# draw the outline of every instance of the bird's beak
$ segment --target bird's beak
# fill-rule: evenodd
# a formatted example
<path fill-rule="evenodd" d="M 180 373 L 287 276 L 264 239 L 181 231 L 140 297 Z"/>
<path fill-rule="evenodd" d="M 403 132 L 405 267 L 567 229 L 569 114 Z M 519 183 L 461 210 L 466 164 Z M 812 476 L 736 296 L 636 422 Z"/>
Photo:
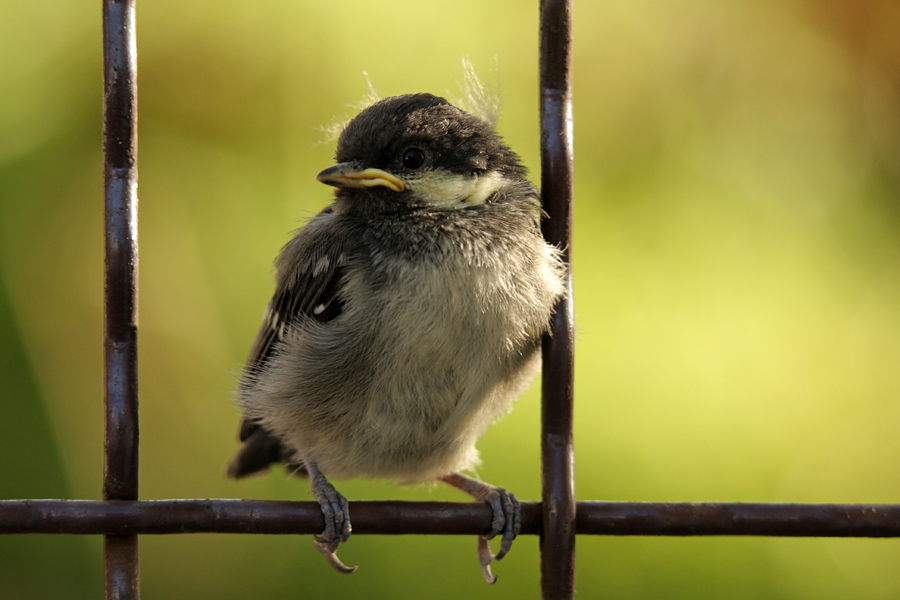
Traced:
<path fill-rule="evenodd" d="M 395 192 L 400 192 L 405 189 L 405 185 L 401 179 L 381 169 L 371 168 L 360 169 L 352 163 L 339 163 L 320 172 L 317 176 L 317 181 L 340 188 L 359 188 L 383 186 Z"/>

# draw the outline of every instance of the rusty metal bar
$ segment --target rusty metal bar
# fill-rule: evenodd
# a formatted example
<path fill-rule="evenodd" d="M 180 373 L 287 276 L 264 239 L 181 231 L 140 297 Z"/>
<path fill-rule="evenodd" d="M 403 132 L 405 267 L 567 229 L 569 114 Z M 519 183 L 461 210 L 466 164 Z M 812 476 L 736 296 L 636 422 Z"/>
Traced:
<path fill-rule="evenodd" d="M 170 500 L 123 502 L 46 500 L 22 500 L 0 501 L 0 533 L 139 534 L 218 533 L 291 534 L 318 534 L 325 528 L 321 508 L 316 502 L 300 502 L 216 499 L 212 500 Z M 354 535 L 365 534 L 397 535 L 410 534 L 455 535 L 478 535 L 490 532 L 493 513 L 488 504 L 477 502 L 371 502 L 350 502 L 353 516 Z M 539 529 L 541 515 L 539 502 L 524 503 L 522 511 L 522 532 L 536 534 Z"/>
<path fill-rule="evenodd" d="M 106 535 L 104 539 L 105 571 L 105 579 L 106 599 L 111 600 L 137 600 L 140 596 L 140 587 L 138 553 L 138 535 Z"/>
<path fill-rule="evenodd" d="M 320 506 L 313 502 L 301 502 L 213 499 L 102 502 L 83 500 L 0 500 L 0 534 L 20 534 L 24 533 L 109 535 L 113 539 L 141 534 L 224 533 L 269 534 L 316 534 L 324 528 Z M 583 535 L 644 536 L 768 536 L 791 537 L 900 537 L 900 505 L 856 504 L 694 503 L 578 502 L 577 507 L 576 532 Z M 351 502 L 355 534 L 401 535 L 412 534 L 447 535 L 476 535 L 489 532 L 492 515 L 490 507 L 484 503 L 430 502 L 372 502 Z M 536 535 L 541 531 L 542 503 L 525 501 L 522 505 L 522 534 Z"/>
<path fill-rule="evenodd" d="M 858 504 L 730 503 L 649 503 L 579 502 L 578 506 L 577 529 L 579 534 L 608 535 L 675 536 L 774 536 L 797 537 L 900 537 L 900 505 Z"/>
<path fill-rule="evenodd" d="M 571 271 L 573 171 L 571 93 L 571 0 L 540 0 L 541 187 L 546 218 L 541 225 L 545 238 L 562 249 L 569 271 L 566 296 L 557 304 L 551 335 L 544 337 L 543 348 L 542 452 L 542 492 L 543 508 L 541 546 L 542 595 L 544 599 L 572 599 L 574 594 L 575 556 L 575 509 L 573 419 L 574 358 Z"/>
<path fill-rule="evenodd" d="M 138 496 L 138 389 L 137 364 L 137 291 L 138 269 L 137 224 L 137 113 L 135 18 L 135 0 L 103 0 L 104 115 L 105 250 L 105 407 L 106 427 L 103 498 L 115 501 L 135 501 Z M 107 536 L 105 543 L 106 578 L 106 598 L 119 600 L 139 598 L 138 538 L 131 536 Z"/>

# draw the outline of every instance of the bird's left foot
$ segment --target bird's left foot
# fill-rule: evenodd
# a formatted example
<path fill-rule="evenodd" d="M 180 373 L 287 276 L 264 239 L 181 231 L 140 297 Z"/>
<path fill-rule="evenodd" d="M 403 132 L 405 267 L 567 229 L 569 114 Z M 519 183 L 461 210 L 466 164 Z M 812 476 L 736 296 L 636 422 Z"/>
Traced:
<path fill-rule="evenodd" d="M 449 485 L 467 493 L 477 500 L 487 502 L 492 507 L 493 515 L 491 530 L 487 535 L 482 535 L 478 537 L 477 556 L 484 576 L 487 582 L 491 584 L 495 583 L 497 578 L 491 574 L 490 564 L 494 559 L 500 560 L 510 551 L 513 541 L 521 529 L 520 505 L 514 494 L 501 487 L 496 487 L 459 473 L 455 473 L 440 479 Z M 489 544 L 490 540 L 502 533 L 500 550 L 496 555 L 492 554 Z"/>

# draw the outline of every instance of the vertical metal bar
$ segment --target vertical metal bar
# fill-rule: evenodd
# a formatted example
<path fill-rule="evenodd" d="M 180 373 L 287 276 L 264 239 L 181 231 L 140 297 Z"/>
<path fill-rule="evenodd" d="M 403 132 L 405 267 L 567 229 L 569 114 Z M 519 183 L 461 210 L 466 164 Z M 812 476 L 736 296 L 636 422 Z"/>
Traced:
<path fill-rule="evenodd" d="M 543 599 L 572 599 L 574 594 L 575 556 L 575 520 L 576 512 L 574 478 L 573 412 L 574 357 L 571 267 L 567 282 L 567 294 L 557 305 L 551 333 L 543 343 L 542 457 L 542 494 L 543 504 L 541 544 L 542 594 Z M 541 174 L 542 203 L 548 216 L 541 225 L 547 240 L 561 248 L 567 265 L 571 265 L 573 167 L 571 85 L 571 0 L 540 0 Z"/>
<path fill-rule="evenodd" d="M 137 333 L 137 291 L 138 269 L 137 220 L 137 121 L 136 53 L 134 0 L 103 0 L 105 244 L 105 406 L 106 428 L 103 496 L 105 500 L 136 500 L 138 496 L 138 430 Z M 105 537 L 106 599 L 139 599 L 138 539 L 135 535 Z"/>

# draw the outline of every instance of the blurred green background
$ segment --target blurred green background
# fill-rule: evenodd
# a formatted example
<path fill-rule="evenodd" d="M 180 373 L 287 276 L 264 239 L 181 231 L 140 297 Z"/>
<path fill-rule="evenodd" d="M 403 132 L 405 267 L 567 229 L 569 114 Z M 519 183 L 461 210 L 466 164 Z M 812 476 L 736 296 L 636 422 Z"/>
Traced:
<path fill-rule="evenodd" d="M 576 454 L 578 499 L 695 501 L 900 502 L 900 12 L 894 0 L 773 0 L 697 1 L 619 0 L 575 5 L 574 96 L 576 174 L 575 304 L 577 321 Z M 229 396 L 272 288 L 271 261 L 294 228 L 325 205 L 331 192 L 313 179 L 334 154 L 322 128 L 351 115 L 367 91 L 364 70 L 379 93 L 455 92 L 465 56 L 501 91 L 500 131 L 538 176 L 537 2 L 423 2 L 162 0 L 139 3 L 141 499 L 231 497 L 310 500 L 308 485 L 278 472 L 242 483 L 224 480 L 222 467 L 236 447 L 237 412 Z M 1 2 L 0 53 L 0 497 L 100 498 L 102 472 L 102 291 L 101 22 L 99 1 Z M 361 568 L 349 578 L 333 573 L 306 536 L 185 535 L 141 537 L 143 598 L 533 598 L 539 595 L 537 539 L 524 536 L 500 565 L 498 585 L 486 586 L 476 566 L 474 537 L 357 537 L 341 549 L 342 559 Z M 584 598 L 895 598 L 900 596 L 900 541 L 895 540 L 579 538 L 577 589 Z M 103 584 L 100 537 L 9 536 L 0 538 L 0 599 L 100 598 Z M 539 498 L 539 404 L 534 388 L 482 441 L 481 478 L 513 489 L 523 499 Z M 341 481 L 337 488 L 352 499 L 466 499 L 453 490 L 397 487 L 387 482 Z"/>

